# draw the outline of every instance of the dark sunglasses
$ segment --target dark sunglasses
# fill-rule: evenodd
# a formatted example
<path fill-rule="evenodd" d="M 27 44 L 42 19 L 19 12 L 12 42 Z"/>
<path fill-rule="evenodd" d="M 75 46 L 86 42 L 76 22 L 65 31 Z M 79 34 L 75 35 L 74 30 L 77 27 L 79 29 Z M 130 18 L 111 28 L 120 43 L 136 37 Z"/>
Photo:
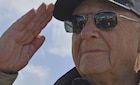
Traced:
<path fill-rule="evenodd" d="M 123 15 L 118 15 L 118 14 L 114 12 L 110 12 L 108 11 L 106 12 L 99 12 L 93 15 L 92 13 L 92 16 L 93 20 L 96 27 L 102 30 L 109 30 L 113 28 L 117 25 L 118 21 L 118 17 L 124 18 L 135 22 L 140 22 L 140 21 L 134 19 Z M 64 23 L 66 32 L 73 33 L 80 33 L 84 27 L 89 17 L 89 14 L 82 14 L 78 15 L 73 15 L 71 19 L 72 20 L 64 21 Z"/>

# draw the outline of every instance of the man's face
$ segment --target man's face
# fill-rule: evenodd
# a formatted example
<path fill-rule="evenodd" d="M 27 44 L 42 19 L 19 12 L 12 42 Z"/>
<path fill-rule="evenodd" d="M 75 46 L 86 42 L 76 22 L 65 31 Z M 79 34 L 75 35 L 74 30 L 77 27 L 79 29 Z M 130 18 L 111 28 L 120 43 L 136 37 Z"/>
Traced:
<path fill-rule="evenodd" d="M 81 75 L 85 76 L 93 74 L 108 72 L 121 72 L 127 70 L 132 70 L 135 62 L 135 60 L 138 54 L 138 35 L 137 31 L 138 29 L 134 26 L 135 22 L 122 18 L 118 17 L 118 22 L 117 26 L 110 30 L 103 30 L 99 29 L 95 26 L 93 18 L 89 18 L 86 23 L 86 24 L 83 29 L 80 33 L 75 33 L 73 34 L 72 43 L 72 48 L 73 58 L 76 66 Z M 136 17 L 132 14 L 126 10 L 123 9 L 116 6 L 114 6 L 107 2 L 101 2 L 104 0 L 86 0 L 78 6 L 75 10 L 73 14 L 74 15 L 89 13 L 95 13 L 103 11 L 111 11 L 115 12 L 119 14 L 125 15 L 136 19 Z"/>

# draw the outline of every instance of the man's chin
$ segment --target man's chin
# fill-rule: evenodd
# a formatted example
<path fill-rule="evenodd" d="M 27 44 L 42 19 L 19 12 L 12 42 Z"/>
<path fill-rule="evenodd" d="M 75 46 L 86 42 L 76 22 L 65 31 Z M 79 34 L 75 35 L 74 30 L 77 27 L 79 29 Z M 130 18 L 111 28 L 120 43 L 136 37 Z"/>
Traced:
<path fill-rule="evenodd" d="M 81 65 L 79 69 L 80 72 L 84 75 L 91 75 L 94 74 L 92 75 L 97 74 L 103 73 L 109 70 L 110 69 L 110 65 L 108 64 L 100 65 L 96 65 L 88 63 L 87 64 Z"/>

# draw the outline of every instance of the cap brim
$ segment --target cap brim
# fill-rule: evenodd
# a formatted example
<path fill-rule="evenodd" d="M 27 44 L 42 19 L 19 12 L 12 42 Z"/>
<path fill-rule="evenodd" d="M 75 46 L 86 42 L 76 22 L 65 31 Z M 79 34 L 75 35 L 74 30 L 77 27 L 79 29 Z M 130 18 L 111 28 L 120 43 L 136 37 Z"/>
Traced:
<path fill-rule="evenodd" d="M 53 14 L 55 18 L 62 21 L 67 20 L 69 20 L 70 19 L 73 12 L 76 7 L 77 5 L 78 7 L 78 3 L 79 4 L 84 0 L 57 0 L 57 3 L 56 1 L 55 6 Z"/>

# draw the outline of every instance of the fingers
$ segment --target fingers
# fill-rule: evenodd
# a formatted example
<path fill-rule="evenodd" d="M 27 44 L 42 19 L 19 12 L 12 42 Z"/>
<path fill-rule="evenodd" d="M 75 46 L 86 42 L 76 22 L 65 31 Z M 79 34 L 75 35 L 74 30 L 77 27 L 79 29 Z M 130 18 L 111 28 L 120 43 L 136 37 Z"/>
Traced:
<path fill-rule="evenodd" d="M 10 27 L 12 31 L 13 32 L 9 31 L 11 32 L 7 34 L 12 34 L 9 36 L 12 36 L 12 40 L 13 39 L 17 42 L 21 44 L 21 43 L 24 44 L 30 43 L 41 31 L 49 22 L 52 18 L 54 6 L 53 4 L 46 5 L 44 2 L 37 10 L 31 9 L 33 10 L 31 10 L 26 14 L 18 20 Z"/>
<path fill-rule="evenodd" d="M 54 6 L 53 4 L 49 4 L 47 10 L 46 15 L 49 15 L 47 16 L 46 17 L 46 22 L 45 20 L 42 24 L 43 29 L 45 26 L 44 22 L 45 23 L 50 23 L 48 22 L 52 19 Z"/>
<path fill-rule="evenodd" d="M 37 10 L 36 17 L 27 25 L 25 29 L 27 33 L 28 32 L 28 34 L 26 34 L 26 35 L 23 41 L 30 41 L 28 42 L 32 41 L 31 38 L 32 38 L 33 40 L 35 36 L 36 37 L 41 31 L 48 23 L 52 18 L 54 6 L 53 4 L 48 5 L 48 7 L 44 2 Z M 31 35 L 33 37 L 30 38 Z M 28 40 L 25 39 L 29 38 L 28 39 Z"/>
<path fill-rule="evenodd" d="M 32 41 L 31 45 L 32 43 L 33 49 L 31 49 L 32 53 L 35 53 L 41 46 L 45 40 L 45 37 L 41 35 L 39 35 Z M 31 55 L 32 55 L 32 54 L 31 53 Z"/>
<path fill-rule="evenodd" d="M 14 29 L 18 31 L 22 31 L 25 27 L 35 16 L 36 11 L 33 9 L 31 9 L 31 10 L 19 19 L 9 28 Z"/>
<path fill-rule="evenodd" d="M 53 8 L 54 6 L 51 4 L 47 6 L 44 2 L 39 8 L 38 8 L 36 17 L 32 20 L 32 21 L 26 28 L 27 30 L 32 32 L 35 36 L 39 34 L 41 31 L 48 23 L 51 19 L 52 18 L 52 14 Z"/>

